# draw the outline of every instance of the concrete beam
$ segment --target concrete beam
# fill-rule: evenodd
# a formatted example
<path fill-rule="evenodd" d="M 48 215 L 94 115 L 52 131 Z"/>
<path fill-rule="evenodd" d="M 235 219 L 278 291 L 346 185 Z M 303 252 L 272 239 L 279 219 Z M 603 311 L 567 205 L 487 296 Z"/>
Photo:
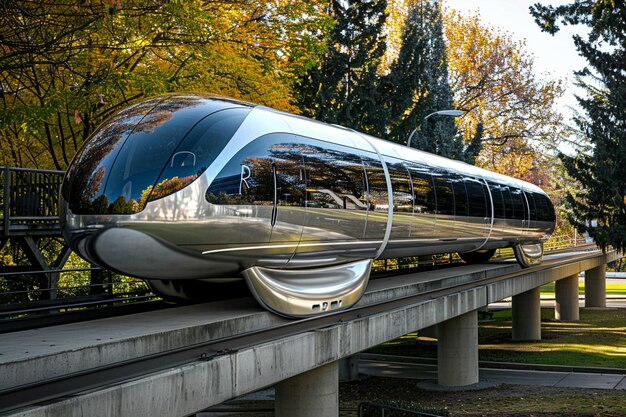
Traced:
<path fill-rule="evenodd" d="M 585 307 L 593 307 L 606 308 L 606 265 L 600 265 L 585 272 Z"/>
<path fill-rule="evenodd" d="M 541 340 L 541 316 L 540 293 L 540 287 L 538 287 L 512 297 L 512 339 L 515 341 L 534 341 Z"/>
<path fill-rule="evenodd" d="M 488 299 L 489 303 L 497 302 L 505 298 L 519 294 L 545 284 L 597 267 L 616 260 L 622 257 L 621 253 L 612 251 L 605 254 L 599 253 L 595 256 L 552 268 L 523 275 L 507 280 L 488 285 Z"/>
<path fill-rule="evenodd" d="M 555 284 L 555 319 L 565 321 L 579 321 L 579 283 L 578 274 L 575 274 L 557 281 Z"/>
<path fill-rule="evenodd" d="M 156 373 L 103 389 L 94 390 L 62 399 L 56 402 L 37 406 L 5 416 L 34 417 L 78 417 L 82 415 L 93 417 L 107 417 L 113 415 L 120 417 L 172 417 L 189 415 L 225 401 L 279 382 L 422 328 L 430 326 L 476 309 L 486 304 L 485 286 L 469 290 L 383 313 L 364 317 L 358 320 L 342 323 L 327 329 L 303 333 L 226 354 L 207 361 L 202 361 Z"/>
<path fill-rule="evenodd" d="M 283 324 L 289 320 L 262 310 L 253 299 L 242 299 L 235 302 L 231 300 L 155 311 L 129 316 L 123 316 L 31 330 L 0 335 L 0 390 L 111 364 L 203 342 Z"/>
<path fill-rule="evenodd" d="M 490 302 L 522 293 L 544 284 L 605 264 L 616 258 L 614 253 L 603 254 L 599 252 L 587 259 L 575 260 L 567 265 L 531 272 L 505 280 L 462 290 L 453 294 L 396 307 L 392 310 L 366 316 L 319 331 L 313 331 L 266 342 L 252 347 L 229 352 L 207 361 L 202 360 L 107 387 L 85 392 L 50 403 L 42 404 L 10 414 L 22 417 L 89 416 L 177 417 L 189 415 L 238 396 L 269 386 L 406 334 L 474 311 Z M 192 306 L 130 316 L 0 335 L 0 386 L 9 387 L 58 375 L 62 372 L 73 372 L 177 347 L 280 324 L 288 321 L 262 310 L 251 300 L 234 303 L 230 301 Z M 518 267 L 512 263 L 464 266 L 461 272 L 453 269 L 372 280 L 360 305 L 415 294 L 449 285 L 519 271 Z"/>
<path fill-rule="evenodd" d="M 478 363 L 478 320 L 477 311 L 475 310 L 446 321 L 438 325 L 438 383 L 443 386 L 450 387 L 455 387 L 471 385 L 479 382 Z"/>
<path fill-rule="evenodd" d="M 275 417 L 317 417 L 321 416 L 328 417 L 338 417 L 339 400 L 338 377 L 338 361 L 328 364 L 280 382 L 276 387 L 275 412 Z"/>

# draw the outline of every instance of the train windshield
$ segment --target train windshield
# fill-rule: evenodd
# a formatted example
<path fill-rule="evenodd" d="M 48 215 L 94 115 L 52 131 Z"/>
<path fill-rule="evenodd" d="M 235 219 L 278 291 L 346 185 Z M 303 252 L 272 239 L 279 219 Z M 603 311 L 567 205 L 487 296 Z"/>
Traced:
<path fill-rule="evenodd" d="M 233 135 L 251 108 L 237 103 L 195 96 L 179 96 L 146 101 L 119 114 L 104 125 L 93 135 L 69 169 L 64 182 L 63 195 L 75 214 L 130 214 L 140 212 L 148 201 L 163 197 L 186 186 L 201 174 Z"/>

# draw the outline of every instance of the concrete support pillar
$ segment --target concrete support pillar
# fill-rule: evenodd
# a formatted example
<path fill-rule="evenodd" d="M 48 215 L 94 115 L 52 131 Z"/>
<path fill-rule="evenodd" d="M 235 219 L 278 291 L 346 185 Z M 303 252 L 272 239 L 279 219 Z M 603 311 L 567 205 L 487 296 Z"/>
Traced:
<path fill-rule="evenodd" d="M 437 329 L 438 341 L 438 384 L 444 386 L 464 386 L 479 383 L 478 362 L 478 324 L 477 311 L 475 310 L 439 324 Z"/>
<path fill-rule="evenodd" d="M 276 385 L 275 398 L 275 417 L 338 417 L 339 392 L 338 387 L 338 362 L 333 362 L 283 381 Z"/>
<path fill-rule="evenodd" d="M 572 321 L 579 321 L 579 283 L 578 274 L 575 274 L 555 282 L 555 292 L 556 303 L 555 308 L 555 320 Z"/>
<path fill-rule="evenodd" d="M 601 265 L 592 269 L 585 271 L 585 307 L 595 307 L 606 308 L 606 265 Z"/>
<path fill-rule="evenodd" d="M 339 370 L 339 382 L 345 382 L 354 381 L 358 379 L 358 355 L 352 355 L 345 358 L 340 359 L 338 364 Z"/>
<path fill-rule="evenodd" d="M 515 341 L 534 341 L 541 340 L 541 315 L 540 292 L 540 287 L 535 288 L 512 297 L 512 339 Z"/>

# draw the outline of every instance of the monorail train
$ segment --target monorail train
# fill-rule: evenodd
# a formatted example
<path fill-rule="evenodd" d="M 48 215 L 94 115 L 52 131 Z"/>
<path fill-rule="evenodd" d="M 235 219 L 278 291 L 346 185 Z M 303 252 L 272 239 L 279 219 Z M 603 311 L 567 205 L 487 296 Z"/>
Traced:
<path fill-rule="evenodd" d="M 63 180 L 61 206 L 63 233 L 73 250 L 92 263 L 127 275 L 147 279 L 154 290 L 165 297 L 185 299 L 219 297 L 246 285 L 263 306 L 285 316 L 308 316 L 351 307 L 363 295 L 373 259 L 457 252 L 467 262 L 486 262 L 497 248 L 513 247 L 518 262 L 525 267 L 541 262 L 544 241 L 555 228 L 555 209 L 546 194 L 535 185 L 462 163 L 381 140 L 359 132 L 267 108 L 224 98 L 190 94 L 152 98 L 127 108 L 100 126 L 74 159 Z"/>

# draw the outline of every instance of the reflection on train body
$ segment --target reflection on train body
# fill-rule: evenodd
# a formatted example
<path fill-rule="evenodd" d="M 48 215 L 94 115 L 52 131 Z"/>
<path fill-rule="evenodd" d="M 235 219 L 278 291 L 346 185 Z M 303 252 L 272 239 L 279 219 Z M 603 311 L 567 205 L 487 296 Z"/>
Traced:
<path fill-rule="evenodd" d="M 519 263 L 526 267 L 541 260 L 543 240 L 555 227 L 554 207 L 545 193 L 532 184 L 374 138 L 361 133 L 234 100 L 196 95 L 151 98 L 128 108 L 104 123 L 81 149 L 67 171 L 62 188 L 63 232 L 71 247 L 88 261 L 134 276 L 165 283 L 152 286 L 160 293 L 188 299 L 198 280 L 219 282 L 244 276 L 256 297 L 273 309 L 287 315 L 307 315 L 324 305 L 353 304 L 364 290 L 372 259 L 451 252 L 480 256 L 499 247 L 514 246 Z M 302 304 L 307 297 L 316 298 L 309 304 Z"/>

